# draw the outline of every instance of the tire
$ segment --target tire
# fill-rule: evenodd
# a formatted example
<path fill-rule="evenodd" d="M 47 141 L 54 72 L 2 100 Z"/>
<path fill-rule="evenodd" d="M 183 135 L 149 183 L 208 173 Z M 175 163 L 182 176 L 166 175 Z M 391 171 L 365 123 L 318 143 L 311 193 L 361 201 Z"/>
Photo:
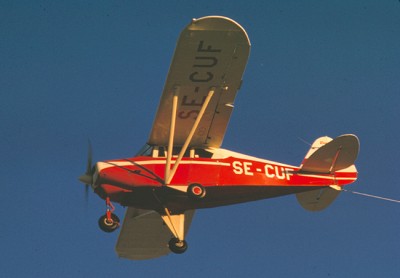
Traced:
<path fill-rule="evenodd" d="M 187 192 L 190 198 L 199 200 L 204 198 L 206 194 L 206 191 L 204 187 L 200 184 L 195 183 L 188 186 Z"/>
<path fill-rule="evenodd" d="M 114 231 L 118 228 L 120 224 L 120 220 L 117 215 L 113 214 L 111 214 L 111 221 L 108 221 L 106 215 L 101 216 L 98 221 L 99 226 L 101 230 L 105 232 L 110 233 Z"/>
<path fill-rule="evenodd" d="M 176 254 L 181 254 L 185 252 L 187 250 L 188 246 L 187 242 L 185 240 L 181 241 L 180 241 L 176 238 L 172 238 L 169 242 L 168 244 L 171 251 Z"/>

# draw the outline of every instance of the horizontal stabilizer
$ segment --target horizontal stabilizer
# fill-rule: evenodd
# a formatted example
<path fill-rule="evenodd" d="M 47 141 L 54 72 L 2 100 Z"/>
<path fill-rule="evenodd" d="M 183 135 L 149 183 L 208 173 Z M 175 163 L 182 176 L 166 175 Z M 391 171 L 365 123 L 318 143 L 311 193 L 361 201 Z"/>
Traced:
<path fill-rule="evenodd" d="M 354 135 L 349 134 L 340 136 L 332 140 L 330 137 L 321 137 L 315 141 L 300 168 L 300 172 L 307 173 L 332 173 L 349 167 L 353 165 L 358 155 L 359 149 L 359 139 Z"/>
<path fill-rule="evenodd" d="M 319 189 L 300 193 L 296 193 L 296 197 L 301 206 L 305 209 L 311 211 L 320 211 L 324 209 L 330 205 L 337 197 L 340 193 L 340 191 L 327 186 L 326 188 Z"/>

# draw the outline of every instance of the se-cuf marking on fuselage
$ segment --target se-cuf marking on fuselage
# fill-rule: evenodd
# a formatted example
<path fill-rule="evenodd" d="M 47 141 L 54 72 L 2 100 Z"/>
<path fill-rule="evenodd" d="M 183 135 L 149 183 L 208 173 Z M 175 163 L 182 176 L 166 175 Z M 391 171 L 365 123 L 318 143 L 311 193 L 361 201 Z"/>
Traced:
<path fill-rule="evenodd" d="M 99 220 L 99 226 L 103 231 L 112 232 L 120 226 L 119 218 L 114 214 L 113 201 L 127 207 L 116 248 L 118 256 L 130 259 L 149 259 L 165 255 L 172 251 L 179 254 L 185 252 L 187 248 L 185 237 L 196 209 L 222 206 L 291 194 L 295 194 L 302 207 L 314 211 L 326 208 L 338 195 L 342 187 L 357 180 L 357 172 L 354 165 L 359 149 L 358 138 L 353 135 L 343 135 L 334 139 L 327 137 L 318 138 L 312 145 L 300 166 L 294 166 L 254 157 L 222 149 L 221 145 L 232 110 L 235 97 L 240 86 L 250 50 L 250 42 L 244 29 L 230 18 L 211 16 L 193 20 L 182 32 L 178 41 L 148 142 L 135 157 L 97 162 L 93 167 L 90 147 L 86 173 L 80 177 L 81 181 L 93 188 L 94 192 L 106 201 L 107 211 Z"/>

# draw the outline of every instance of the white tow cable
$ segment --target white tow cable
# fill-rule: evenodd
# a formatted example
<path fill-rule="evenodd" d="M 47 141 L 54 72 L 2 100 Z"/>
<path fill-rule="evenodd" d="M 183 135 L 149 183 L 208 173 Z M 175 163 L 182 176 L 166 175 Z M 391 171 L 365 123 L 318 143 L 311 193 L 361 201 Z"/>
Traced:
<path fill-rule="evenodd" d="M 398 200 L 382 197 L 374 195 L 358 192 L 350 190 L 347 190 L 342 188 L 341 191 L 347 192 L 355 194 L 364 196 L 374 198 L 383 200 L 397 203 L 400 203 L 400 200 Z"/>

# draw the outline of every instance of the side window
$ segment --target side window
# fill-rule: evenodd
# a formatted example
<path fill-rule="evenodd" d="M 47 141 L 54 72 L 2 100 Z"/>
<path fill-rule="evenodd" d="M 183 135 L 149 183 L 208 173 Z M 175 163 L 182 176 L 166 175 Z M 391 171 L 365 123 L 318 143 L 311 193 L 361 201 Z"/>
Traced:
<path fill-rule="evenodd" d="M 151 146 L 146 144 L 136 155 L 137 156 L 150 156 L 155 158 L 160 157 L 166 157 L 167 155 L 167 147 L 157 146 Z M 187 150 L 184 155 L 184 157 L 201 158 L 211 158 L 213 154 L 210 152 L 204 149 L 187 149 Z M 178 156 L 181 150 L 181 147 L 174 147 L 173 150 L 173 156 L 176 157 Z"/>
<path fill-rule="evenodd" d="M 166 155 L 165 148 L 163 147 L 154 146 L 153 150 L 152 151 L 152 157 L 156 158 L 159 157 L 166 157 Z"/>
<path fill-rule="evenodd" d="M 153 157 L 167 157 L 167 147 L 155 147 L 153 148 L 157 150 L 155 151 L 153 151 Z M 173 157 L 177 157 L 179 154 L 181 150 L 181 147 L 173 147 L 172 155 Z M 185 152 L 184 157 L 189 157 L 190 155 L 190 151 L 189 149 Z"/>
<path fill-rule="evenodd" d="M 196 152 L 196 156 L 203 158 L 211 158 L 213 154 L 210 152 L 204 149 L 196 149 L 195 152 Z"/>

